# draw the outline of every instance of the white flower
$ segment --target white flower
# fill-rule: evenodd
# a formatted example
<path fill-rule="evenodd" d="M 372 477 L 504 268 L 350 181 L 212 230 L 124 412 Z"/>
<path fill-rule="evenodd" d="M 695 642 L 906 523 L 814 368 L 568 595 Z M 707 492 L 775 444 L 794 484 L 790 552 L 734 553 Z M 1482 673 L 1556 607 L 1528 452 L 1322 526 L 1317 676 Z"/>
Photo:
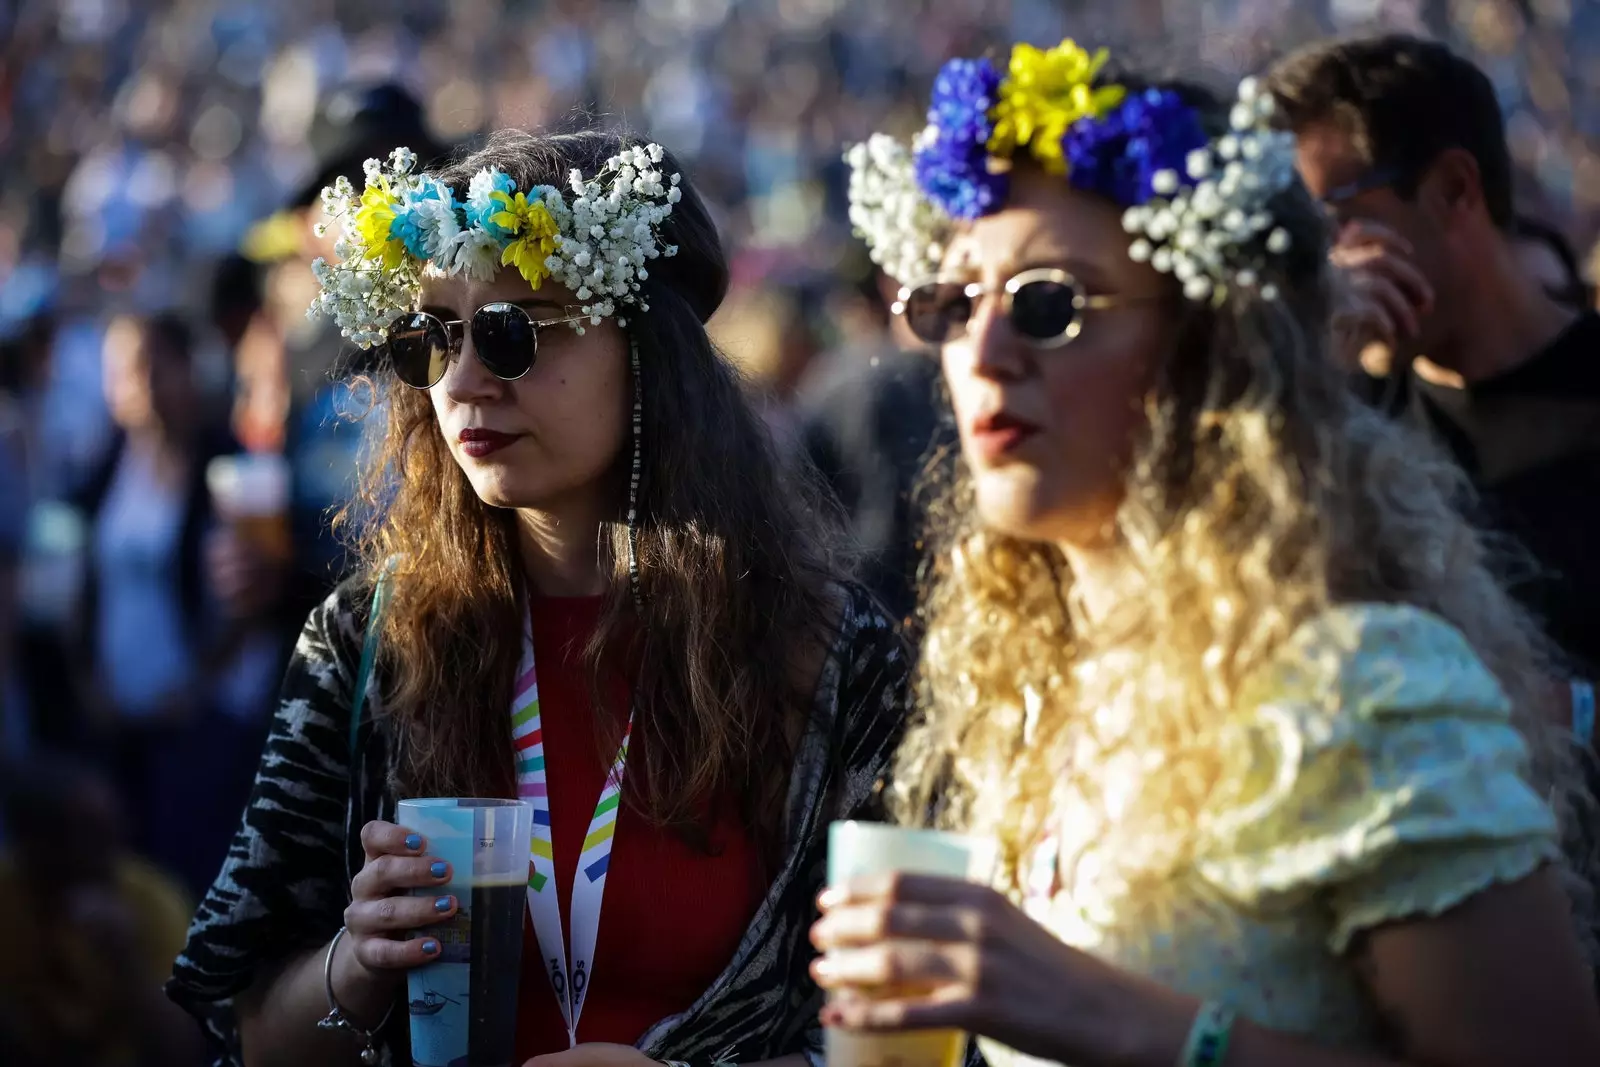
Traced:
<path fill-rule="evenodd" d="M 851 169 L 848 192 L 849 218 L 857 234 L 866 241 L 872 260 L 896 281 L 909 282 L 936 272 L 939 252 L 950 226 L 949 219 L 921 194 L 914 177 L 912 153 L 903 144 L 886 135 L 876 134 L 863 144 L 853 146 L 845 155 Z"/>
<path fill-rule="evenodd" d="M 1272 101 L 1256 82 L 1246 80 L 1230 116 L 1230 130 L 1207 147 L 1193 151 L 1185 159 L 1184 172 L 1195 184 L 1183 190 L 1176 171 L 1161 171 L 1151 179 L 1154 196 L 1148 203 L 1123 211 L 1122 226 L 1133 237 L 1128 254 L 1135 262 L 1149 262 L 1157 271 L 1174 274 L 1190 300 L 1222 300 L 1235 286 L 1252 290 L 1257 284 L 1263 264 L 1258 239 L 1271 231 L 1264 244 L 1267 255 L 1282 255 L 1290 246 L 1287 232 L 1274 227 L 1271 199 L 1294 181 L 1294 142 L 1292 134 L 1271 129 Z M 1272 287 L 1262 287 L 1262 296 Z"/>

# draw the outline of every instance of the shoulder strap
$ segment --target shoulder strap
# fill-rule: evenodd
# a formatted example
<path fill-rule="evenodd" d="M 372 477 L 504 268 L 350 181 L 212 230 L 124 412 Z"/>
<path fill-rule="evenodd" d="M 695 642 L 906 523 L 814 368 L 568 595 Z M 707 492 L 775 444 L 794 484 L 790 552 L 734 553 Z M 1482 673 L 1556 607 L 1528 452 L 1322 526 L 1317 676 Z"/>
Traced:
<path fill-rule="evenodd" d="M 351 704 L 349 734 L 349 749 L 353 766 L 356 759 L 358 733 L 362 718 L 381 633 L 381 621 L 389 593 L 389 581 L 392 568 L 386 566 L 379 574 L 376 581 L 370 613 L 365 631 L 356 681 Z"/>

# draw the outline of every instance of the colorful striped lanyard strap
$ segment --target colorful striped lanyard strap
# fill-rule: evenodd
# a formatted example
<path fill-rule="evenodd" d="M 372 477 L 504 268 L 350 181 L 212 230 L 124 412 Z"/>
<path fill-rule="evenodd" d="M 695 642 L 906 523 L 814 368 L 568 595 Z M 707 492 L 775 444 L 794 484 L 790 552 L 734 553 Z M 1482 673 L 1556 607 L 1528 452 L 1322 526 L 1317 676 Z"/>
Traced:
<path fill-rule="evenodd" d="M 576 1048 L 578 1023 L 594 969 L 594 957 L 607 873 L 612 850 L 632 725 L 631 714 L 588 828 L 575 875 L 571 903 L 571 967 L 555 878 L 551 815 L 535 662 L 530 628 L 524 635 L 524 647 L 511 707 L 519 796 L 533 804 L 534 818 L 528 896 L 529 909 L 547 973 L 567 1027 L 571 1046 Z"/>

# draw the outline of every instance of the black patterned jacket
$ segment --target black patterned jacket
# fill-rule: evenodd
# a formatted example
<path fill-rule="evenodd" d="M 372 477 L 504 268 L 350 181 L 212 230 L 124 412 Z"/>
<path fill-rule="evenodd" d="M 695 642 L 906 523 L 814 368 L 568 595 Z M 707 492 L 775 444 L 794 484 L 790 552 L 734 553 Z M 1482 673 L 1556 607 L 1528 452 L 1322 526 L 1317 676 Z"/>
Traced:
<path fill-rule="evenodd" d="M 381 678 L 373 680 L 353 751 L 347 730 L 369 605 L 356 586 L 347 583 L 312 613 L 299 639 L 251 798 L 222 870 L 201 904 L 167 990 L 172 999 L 199 1018 L 217 1045 L 216 1065 L 243 1065 L 231 1002 L 262 970 L 328 942 L 341 924 L 352 874 L 362 866 L 359 828 L 374 818 L 393 819 L 397 799 L 388 787 L 392 742 L 385 729 Z M 827 829 L 833 819 L 859 817 L 875 809 L 876 786 L 898 739 L 904 714 L 909 664 L 898 635 L 864 590 L 849 586 L 848 602 L 818 684 L 812 725 L 800 744 L 789 790 L 787 856 L 727 968 L 687 1012 L 658 1021 L 637 1044 L 658 1060 L 747 1063 L 798 1052 L 821 1064 L 820 993 L 807 974 L 815 895 L 824 883 Z M 383 1035 L 385 1064 L 410 1064 L 406 1012 L 396 1011 Z"/>

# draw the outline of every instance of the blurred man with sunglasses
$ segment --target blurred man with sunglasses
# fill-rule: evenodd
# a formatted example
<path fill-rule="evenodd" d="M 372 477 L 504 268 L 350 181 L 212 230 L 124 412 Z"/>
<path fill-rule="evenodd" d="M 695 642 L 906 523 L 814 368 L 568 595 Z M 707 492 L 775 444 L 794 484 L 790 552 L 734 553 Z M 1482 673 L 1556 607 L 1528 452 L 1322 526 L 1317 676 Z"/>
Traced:
<path fill-rule="evenodd" d="M 1600 436 L 1600 315 L 1553 298 L 1520 255 L 1512 199 L 1512 165 L 1499 103 L 1485 73 L 1439 43 L 1393 35 L 1314 45 L 1283 60 L 1267 77 L 1287 123 L 1299 137 L 1299 170 L 1310 192 L 1325 203 L 1336 240 L 1332 256 L 1342 297 L 1340 349 L 1364 373 L 1360 384 L 1394 414 L 1417 418 L 1449 448 L 1477 485 L 1482 522 L 1530 550 L 1536 566 L 1506 569 L 1516 593 L 1537 614 L 1569 660 L 1558 684 L 1576 732 L 1593 747 L 1594 679 L 1600 660 Z"/>

